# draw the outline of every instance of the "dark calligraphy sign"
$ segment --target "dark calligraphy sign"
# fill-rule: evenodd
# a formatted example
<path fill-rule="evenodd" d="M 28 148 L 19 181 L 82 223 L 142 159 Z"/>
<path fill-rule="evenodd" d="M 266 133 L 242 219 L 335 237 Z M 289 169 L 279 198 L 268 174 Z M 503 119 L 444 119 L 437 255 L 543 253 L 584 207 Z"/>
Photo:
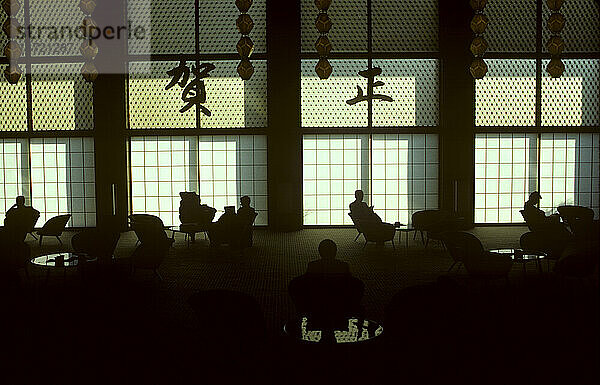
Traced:
<path fill-rule="evenodd" d="M 187 66 L 186 61 L 182 60 L 177 67 L 166 72 L 171 78 L 171 80 L 164 89 L 168 90 L 176 85 L 183 89 L 181 99 L 187 104 L 178 111 L 183 114 L 195 105 L 207 116 L 211 116 L 211 111 L 202 105 L 206 102 L 207 95 L 203 79 L 209 76 L 210 71 L 214 70 L 215 66 L 210 63 L 204 63 L 197 66 L 195 64 L 191 69 Z M 188 83 L 190 77 L 190 73 L 194 75 L 194 79 Z"/>
<path fill-rule="evenodd" d="M 346 103 L 350 105 L 353 105 L 363 101 L 367 101 L 376 99 L 389 102 L 393 102 L 393 99 L 389 96 L 381 94 L 374 94 L 374 88 L 382 86 L 386 84 L 381 81 L 374 81 L 375 76 L 381 75 L 382 71 L 380 67 L 376 67 L 366 70 L 360 71 L 359 74 L 361 76 L 368 79 L 367 88 L 367 93 L 365 96 L 363 89 L 359 86 L 357 86 L 357 97 L 347 100 Z"/>

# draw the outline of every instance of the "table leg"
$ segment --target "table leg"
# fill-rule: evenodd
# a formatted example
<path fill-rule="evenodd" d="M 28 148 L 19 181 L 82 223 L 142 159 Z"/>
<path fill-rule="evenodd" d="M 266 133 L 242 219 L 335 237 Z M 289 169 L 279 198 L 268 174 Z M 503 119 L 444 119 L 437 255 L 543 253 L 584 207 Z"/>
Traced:
<path fill-rule="evenodd" d="M 523 270 L 524 277 L 526 274 L 526 263 L 527 263 L 524 259 L 522 262 Z"/>

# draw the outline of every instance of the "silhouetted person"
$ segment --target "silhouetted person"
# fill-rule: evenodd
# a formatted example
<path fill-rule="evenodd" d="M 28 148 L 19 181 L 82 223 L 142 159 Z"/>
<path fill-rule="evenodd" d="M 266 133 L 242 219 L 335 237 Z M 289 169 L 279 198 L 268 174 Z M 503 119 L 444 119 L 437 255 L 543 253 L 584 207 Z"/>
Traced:
<path fill-rule="evenodd" d="M 542 197 L 536 190 L 530 194 L 529 199 L 525 202 L 523 212 L 524 217 L 528 223 L 536 227 L 542 226 L 547 227 L 563 227 L 560 223 L 560 218 L 557 214 L 553 214 L 547 217 L 543 210 L 538 208 L 538 206 Z"/>
<path fill-rule="evenodd" d="M 253 234 L 252 227 L 255 219 L 258 215 L 255 210 L 255 209 L 250 206 L 251 200 L 249 196 L 242 196 L 240 200 L 241 206 L 238 210 L 237 214 L 240 224 L 242 227 L 242 232 L 240 236 L 241 240 L 240 246 L 244 247 L 251 247 L 253 244 Z"/>
<path fill-rule="evenodd" d="M 39 211 L 30 206 L 26 206 L 24 196 L 19 196 L 16 198 L 16 202 L 6 213 L 4 223 L 6 231 L 12 236 L 13 236 L 20 240 L 24 240 L 27 234 L 32 231 L 40 215 Z"/>
<path fill-rule="evenodd" d="M 364 195 L 362 190 L 355 190 L 355 200 L 349 205 L 350 213 L 355 221 L 359 223 L 362 228 L 363 234 L 366 230 L 374 239 L 378 245 L 382 245 L 385 240 L 391 240 L 395 233 L 394 225 L 388 223 L 382 222 L 381 218 L 373 211 L 373 206 L 369 207 L 363 200 Z"/>
<path fill-rule="evenodd" d="M 318 249 L 321 259 L 319 260 L 309 262 L 307 269 L 307 274 L 312 275 L 350 275 L 350 271 L 348 263 L 336 259 L 337 248 L 336 243 L 329 239 L 326 239 L 320 242 Z"/>
<path fill-rule="evenodd" d="M 201 198 L 194 192 L 180 192 L 179 194 L 181 198 L 179 210 L 179 216 L 182 226 L 180 227 L 181 231 L 188 232 L 192 242 L 195 242 L 195 232 L 206 230 L 211 224 L 215 216 L 216 211 L 217 210 L 205 204 L 201 204 Z"/>
<path fill-rule="evenodd" d="M 373 211 L 373 206 L 369 207 L 363 200 L 364 194 L 362 190 L 355 190 L 355 201 L 350 203 L 349 207 L 351 214 L 363 222 L 367 221 L 372 222 L 376 222 L 381 223 L 382 221 L 380 217 Z"/>
<path fill-rule="evenodd" d="M 529 195 L 529 198 L 523 207 L 523 210 L 526 216 L 527 220 L 530 220 L 535 223 L 560 223 L 560 217 L 555 214 L 549 215 L 551 216 L 546 216 L 546 213 L 538 208 L 538 206 L 542 197 L 539 192 L 535 191 Z"/>
<path fill-rule="evenodd" d="M 239 244 L 240 231 L 241 225 L 238 217 L 236 214 L 234 206 L 225 206 L 223 215 L 215 222 L 210 226 L 209 231 L 210 246 L 215 247 L 227 242 L 231 246 L 237 247 Z"/>

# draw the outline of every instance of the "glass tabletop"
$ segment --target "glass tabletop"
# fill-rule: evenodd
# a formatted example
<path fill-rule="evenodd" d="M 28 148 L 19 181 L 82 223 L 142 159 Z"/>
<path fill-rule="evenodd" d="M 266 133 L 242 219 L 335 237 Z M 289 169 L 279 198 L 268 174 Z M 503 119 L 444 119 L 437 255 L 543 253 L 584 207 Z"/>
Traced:
<path fill-rule="evenodd" d="M 545 258 L 546 254 L 542 252 L 532 251 L 525 251 L 521 249 L 516 249 L 507 248 L 503 249 L 493 249 L 489 250 L 490 253 L 510 255 L 513 260 L 518 261 L 522 260 L 523 261 L 529 261 L 541 259 Z"/>
<path fill-rule="evenodd" d="M 38 266 L 47 267 L 74 267 L 78 266 L 80 258 L 84 258 L 86 262 L 93 261 L 96 259 L 82 254 L 78 254 L 67 252 L 62 253 L 56 253 L 38 256 L 31 259 L 31 263 Z"/>
<path fill-rule="evenodd" d="M 338 344 L 357 343 L 372 340 L 383 334 L 383 326 L 375 321 L 353 317 L 347 319 L 342 323 L 346 325 L 346 329 L 338 330 L 326 330 L 312 329 L 311 322 L 308 317 L 302 317 L 287 322 L 284 326 L 284 332 L 288 335 L 298 340 L 313 343 L 334 343 Z"/>
<path fill-rule="evenodd" d="M 410 225 L 405 224 L 397 222 L 395 222 L 394 225 L 395 230 L 400 231 L 411 231 L 415 229 Z"/>

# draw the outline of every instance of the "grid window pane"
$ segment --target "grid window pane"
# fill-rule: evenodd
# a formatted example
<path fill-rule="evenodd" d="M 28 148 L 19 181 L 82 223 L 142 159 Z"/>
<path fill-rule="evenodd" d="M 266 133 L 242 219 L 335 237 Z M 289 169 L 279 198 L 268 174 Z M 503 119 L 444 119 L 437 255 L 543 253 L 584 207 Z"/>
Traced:
<path fill-rule="evenodd" d="M 217 61 L 213 63 L 216 67 L 204 81 L 207 96 L 206 103 L 202 103 L 211 113 L 210 117 L 200 112 L 200 128 L 236 128 L 265 127 L 267 123 L 267 78 L 265 61 L 253 61 L 255 72 L 251 79 L 247 81 L 242 80 L 236 72 L 237 62 L 231 61 Z M 183 128 L 196 128 L 196 106 L 192 107 L 183 114 L 178 111 L 187 104 L 182 100 L 182 89 L 177 85 L 165 91 L 165 88 L 172 78 L 166 72 L 178 65 L 178 62 L 130 62 L 129 87 L 129 105 L 130 129 Z M 193 63 L 189 61 L 188 65 L 191 69 Z"/>
<path fill-rule="evenodd" d="M 93 90 L 92 85 L 86 82 L 78 71 L 83 63 L 60 63 L 56 64 L 32 64 L 32 117 L 34 130 L 93 130 Z"/>
<path fill-rule="evenodd" d="M 419 1 L 409 0 L 374 0 L 372 4 L 373 10 L 373 50 L 377 52 L 432 52 L 439 50 L 438 27 L 438 0 L 423 0 Z"/>
<path fill-rule="evenodd" d="M 29 144 L 27 139 L 0 139 L 0 180 L 1 184 L 0 191 L 0 219 L 4 220 L 5 213 L 15 202 L 16 196 L 22 195 L 26 197 L 30 197 L 29 153 Z"/>
<path fill-rule="evenodd" d="M 382 211 L 381 217 L 383 221 L 393 223 L 397 221 L 406 224 L 410 223 L 411 217 L 414 212 L 420 210 L 438 208 L 438 145 L 437 135 L 409 134 L 378 134 L 372 136 L 372 197 L 376 213 Z"/>
<path fill-rule="evenodd" d="M 68 227 L 92 227 L 96 224 L 94 145 L 93 138 L 32 138 L 28 139 L 3 139 L 0 170 L 5 187 L 0 190 L 0 212 L 1 216 L 13 205 L 16 195 L 23 195 L 29 204 L 40 211 L 39 226 L 52 217 L 63 214 L 72 214 Z"/>
<path fill-rule="evenodd" d="M 72 215 L 68 225 L 74 227 L 95 227 L 95 177 L 94 152 L 94 142 L 92 138 L 31 138 L 30 143 L 32 186 L 31 200 L 33 205 L 41 213 L 39 221 L 43 223 L 54 216 L 68 213 Z"/>
<path fill-rule="evenodd" d="M 187 0 L 153 1 L 149 0 L 127 0 L 127 17 L 133 28 L 141 27 L 145 28 L 145 39 L 128 39 L 128 49 L 130 54 L 170 54 L 193 53 L 195 45 L 194 22 L 195 13 L 194 6 L 195 2 Z"/>
<path fill-rule="evenodd" d="M 491 59 L 486 61 L 490 70 L 483 79 L 476 80 L 475 115 L 475 126 L 535 126 L 535 74 L 536 68 L 534 60 L 509 59 Z"/>
<path fill-rule="evenodd" d="M 365 92 L 368 80 L 359 76 L 358 72 L 367 69 L 367 60 L 330 60 L 334 72 L 327 80 L 323 80 L 318 77 L 314 70 L 317 60 L 302 60 L 301 67 L 302 74 L 301 81 L 301 103 L 302 127 L 364 127 L 368 126 L 367 117 L 367 103 L 363 102 L 350 106 L 345 102 L 357 96 L 357 85 Z"/>
<path fill-rule="evenodd" d="M 167 71 L 177 66 L 179 62 L 137 62 L 129 64 L 129 116 L 131 129 L 179 128 L 196 128 L 196 106 L 191 108 L 183 114 L 178 111 L 185 105 L 181 99 L 181 90 L 178 85 L 165 91 L 165 86 L 171 81 Z"/>
<path fill-rule="evenodd" d="M 367 52 L 367 0 L 346 0 L 342 1 L 333 1 L 328 11 L 328 14 L 332 22 L 332 26 L 329 35 L 328 35 L 333 47 L 332 52 Z M 314 45 L 319 35 L 315 25 L 315 20 L 319 12 L 314 3 L 314 0 L 301 0 L 301 36 L 302 52 L 316 52 Z"/>
<path fill-rule="evenodd" d="M 354 200 L 354 191 L 361 188 L 365 194 L 365 200 L 369 202 L 369 135 L 360 135 L 346 134 L 342 135 L 303 135 L 304 177 L 303 219 L 305 225 L 330 225 L 353 224 L 347 213 L 349 204 Z"/>
<path fill-rule="evenodd" d="M 374 206 L 376 211 L 384 221 L 409 223 L 412 212 L 428 208 L 437 208 L 438 198 L 438 135 L 412 134 L 379 134 L 371 136 L 364 134 L 355 135 L 351 134 L 329 135 L 303 135 L 304 189 L 304 225 L 332 225 L 353 224 L 347 214 L 349 205 L 354 199 L 354 191 L 358 189 L 363 190 L 366 202 Z"/>
<path fill-rule="evenodd" d="M 3 75 L 0 81 L 0 111 L 0 131 L 27 131 L 27 108 L 26 85 L 25 76 L 22 76 L 18 83 L 15 85 L 9 84 Z"/>
<path fill-rule="evenodd" d="M 599 198 L 600 166 L 597 153 L 600 153 L 600 134 L 557 133 L 553 134 L 542 134 L 540 144 L 540 193 L 542 197 L 540 208 L 548 213 L 555 213 L 557 207 L 563 205 L 580 205 L 592 208 L 598 218 L 599 208 L 598 196 Z"/>
<path fill-rule="evenodd" d="M 489 52 L 535 52 L 536 48 L 536 1 L 530 0 L 525 1 L 503 0 L 488 1 L 484 12 L 488 17 L 491 25 L 487 29 L 484 36 L 489 44 Z"/>
<path fill-rule="evenodd" d="M 438 125 L 439 97 L 439 72 L 438 61 L 434 59 L 415 60 L 373 60 L 373 66 L 382 68 L 382 74 L 375 79 L 385 84 L 375 88 L 375 93 L 389 96 L 393 98 L 393 103 L 374 99 L 373 106 L 373 127 L 423 126 L 434 126 Z"/>
<path fill-rule="evenodd" d="M 70 0 L 29 0 L 29 12 L 31 27 L 30 39 L 32 56 L 77 56 L 81 55 L 79 48 L 82 40 L 79 38 L 78 29 L 84 16 L 79 7 L 79 2 Z"/>
<path fill-rule="evenodd" d="M 564 2 L 560 11 L 564 16 L 566 20 L 565 26 L 561 34 L 561 36 L 565 42 L 565 52 L 600 52 L 600 19 L 598 2 L 586 0 L 570 0 Z M 544 43 L 549 40 L 550 32 L 545 26 L 548 19 L 551 13 L 545 1 L 543 3 L 543 19 L 544 27 L 542 31 Z M 542 49 L 547 52 L 545 44 Z"/>
<path fill-rule="evenodd" d="M 541 120 L 543 126 L 595 126 L 600 125 L 600 60 L 594 59 L 587 60 L 583 59 L 564 60 L 565 72 L 560 78 L 551 78 L 547 72 L 543 71 L 542 88 Z M 546 68 L 548 60 L 542 60 L 542 68 Z"/>
<path fill-rule="evenodd" d="M 252 204 L 259 214 L 255 223 L 259 225 L 267 224 L 267 213 L 266 136 L 245 136 L 132 137 L 130 149 L 131 157 L 131 179 L 132 213 L 147 213 L 159 216 L 167 226 L 180 224 L 178 213 L 180 199 L 179 192 L 186 191 L 193 191 L 198 193 L 203 203 L 207 204 L 222 212 L 225 205 L 239 206 L 239 198 L 244 195 L 251 196 Z"/>
<path fill-rule="evenodd" d="M 537 191 L 537 134 L 510 134 L 477 134 L 475 140 L 475 167 L 476 171 L 475 188 L 475 223 L 518 223 L 523 222 L 520 212 L 530 192 Z"/>

